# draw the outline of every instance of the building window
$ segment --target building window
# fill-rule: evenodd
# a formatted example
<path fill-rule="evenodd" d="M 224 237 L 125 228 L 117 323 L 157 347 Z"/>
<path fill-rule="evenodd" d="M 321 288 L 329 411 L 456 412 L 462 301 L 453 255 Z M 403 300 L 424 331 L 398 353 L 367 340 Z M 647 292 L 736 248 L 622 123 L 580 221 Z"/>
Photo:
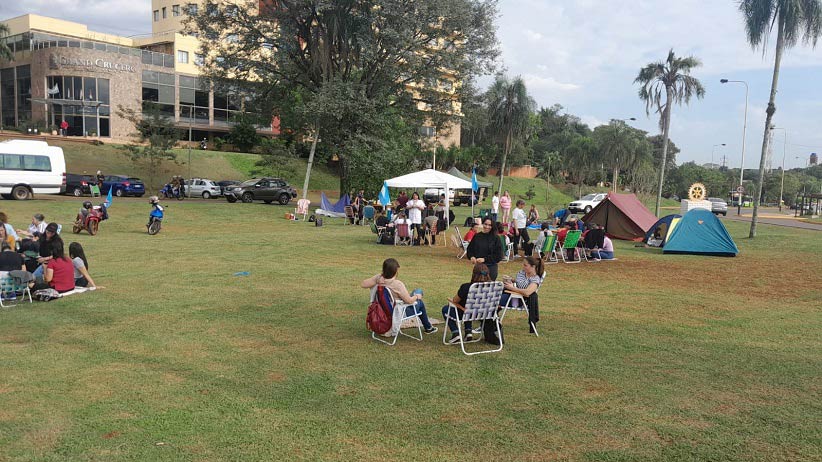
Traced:
<path fill-rule="evenodd" d="M 174 117 L 175 93 L 175 75 L 166 73 L 143 70 L 142 77 L 142 97 L 144 109 L 148 103 L 156 103 L 162 115 L 173 118 Z"/>
<path fill-rule="evenodd" d="M 154 22 L 158 22 L 159 20 L 159 10 L 154 10 L 153 13 L 153 18 Z"/>
<path fill-rule="evenodd" d="M 187 5 L 187 11 L 188 15 L 193 16 L 197 14 L 198 12 L 198 5 L 194 3 L 190 3 L 188 4 Z"/>
<path fill-rule="evenodd" d="M 436 136 L 436 129 L 433 127 L 428 127 L 424 126 L 419 128 L 419 134 L 424 137 L 432 137 Z"/>
<path fill-rule="evenodd" d="M 209 90 L 207 81 L 193 77 L 179 75 L 179 90 L 180 120 L 187 122 L 191 116 L 194 123 L 203 124 L 209 124 Z"/>
<path fill-rule="evenodd" d="M 175 17 L 177 17 L 181 15 L 181 12 L 180 5 L 172 5 L 172 15 Z"/>
<path fill-rule="evenodd" d="M 198 66 L 203 66 L 204 64 L 204 55 L 200 54 L 195 54 L 194 60 L 194 64 Z"/>
<path fill-rule="evenodd" d="M 167 18 L 167 11 L 166 7 L 162 7 L 162 18 L 165 19 Z"/>
<path fill-rule="evenodd" d="M 177 61 L 180 63 L 187 64 L 189 61 L 189 54 L 187 51 L 179 50 L 177 52 Z"/>
<path fill-rule="evenodd" d="M 0 125 L 11 127 L 16 126 L 16 109 L 15 86 L 15 71 L 14 67 L 11 67 L 0 70 Z"/>

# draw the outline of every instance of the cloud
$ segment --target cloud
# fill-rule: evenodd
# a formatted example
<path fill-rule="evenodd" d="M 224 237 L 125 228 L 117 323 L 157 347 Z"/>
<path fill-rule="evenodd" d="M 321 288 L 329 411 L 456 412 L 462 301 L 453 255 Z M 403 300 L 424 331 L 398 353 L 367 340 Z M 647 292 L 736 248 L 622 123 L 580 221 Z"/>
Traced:
<path fill-rule="evenodd" d="M 586 124 L 592 129 L 598 126 L 605 125 L 608 123 L 594 116 L 590 115 L 579 115 L 581 121 Z"/>
<path fill-rule="evenodd" d="M 0 11 L 0 19 L 5 19 L 30 13 L 79 23 L 87 25 L 90 31 L 101 32 L 127 36 L 151 33 L 151 0 L 84 0 L 80 2 L 73 0 L 27 0 L 23 2 L 5 2 Z"/>
<path fill-rule="evenodd" d="M 572 83 L 565 83 L 557 81 L 555 78 L 548 76 L 542 76 L 528 73 L 521 76 L 530 90 L 544 90 L 564 92 L 577 90 L 581 88 L 580 85 Z"/>
<path fill-rule="evenodd" d="M 526 38 L 529 42 L 537 42 L 541 41 L 544 37 L 543 34 L 534 31 L 529 29 L 524 30 L 524 34 Z"/>

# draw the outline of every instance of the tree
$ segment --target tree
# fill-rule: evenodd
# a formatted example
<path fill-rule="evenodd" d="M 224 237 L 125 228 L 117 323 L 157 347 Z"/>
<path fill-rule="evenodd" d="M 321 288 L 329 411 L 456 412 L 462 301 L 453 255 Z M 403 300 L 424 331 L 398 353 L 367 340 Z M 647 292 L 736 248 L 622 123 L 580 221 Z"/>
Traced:
<path fill-rule="evenodd" d="M 525 84 L 521 77 L 517 77 L 510 81 L 502 75 L 498 75 L 487 91 L 486 96 L 488 103 L 490 124 L 503 148 L 500 170 L 499 194 L 502 195 L 503 178 L 507 159 L 518 142 L 522 142 L 526 136 L 530 123 L 530 117 L 535 108 L 535 102 L 528 94 Z"/>
<path fill-rule="evenodd" d="M 567 158 L 567 162 L 566 167 L 569 171 L 571 179 L 578 187 L 578 195 L 580 195 L 584 181 L 591 172 L 591 165 L 595 160 L 597 149 L 596 143 L 591 137 L 576 135 L 566 150 Z"/>
<path fill-rule="evenodd" d="M 650 111 L 653 107 L 660 116 L 659 124 L 662 131 L 662 157 L 661 166 L 667 166 L 668 137 L 669 138 L 672 104 L 688 103 L 693 95 L 700 99 L 705 95 L 705 90 L 700 81 L 690 75 L 691 70 L 701 65 L 701 61 L 692 56 L 682 58 L 675 55 L 672 48 L 666 60 L 648 64 L 640 71 L 634 82 L 641 85 L 638 95 L 640 99 L 646 103 L 646 114 L 650 116 Z M 655 214 L 659 215 L 660 204 L 665 173 L 665 168 L 660 168 L 658 192 L 656 197 Z"/>
<path fill-rule="evenodd" d="M 770 96 L 767 109 L 759 169 L 759 180 L 756 184 L 757 192 L 754 196 L 754 206 L 749 237 L 755 237 L 758 217 L 758 210 L 762 193 L 764 174 L 768 151 L 768 143 L 773 116 L 776 111 L 775 101 L 781 62 L 784 50 L 795 46 L 800 39 L 806 44 L 810 43 L 814 48 L 822 31 L 822 0 L 740 0 L 739 9 L 743 14 L 748 42 L 755 49 L 761 46 L 764 54 L 768 40 L 775 26 L 777 30 L 777 35 L 774 60 L 774 68 Z"/>
<path fill-rule="evenodd" d="M 259 118 L 247 113 L 240 113 L 233 117 L 233 124 L 228 136 L 228 141 L 241 152 L 250 152 L 252 148 L 260 144 L 260 137 L 257 133 L 256 128 L 256 124 Z"/>
<path fill-rule="evenodd" d="M 202 10 L 187 23 L 187 29 L 210 39 L 201 41 L 201 53 L 207 57 L 203 72 L 213 80 L 257 81 L 263 115 L 281 114 L 284 125 L 311 135 L 312 144 L 304 189 L 306 194 L 316 144 L 319 140 L 331 147 L 341 162 L 341 190 L 347 190 L 355 176 L 366 175 L 359 167 L 375 163 L 376 150 L 363 145 L 377 141 L 383 114 L 389 112 L 403 118 L 409 127 L 416 127 L 428 121 L 438 127 L 444 120 L 456 120 L 459 112 L 452 110 L 462 91 L 459 82 L 472 76 L 492 71 L 498 54 L 495 30 L 496 4 L 495 0 L 430 0 L 423 2 L 384 0 L 377 3 L 364 0 L 280 0 L 260 3 L 260 9 L 240 8 L 230 2 L 206 0 Z"/>
<path fill-rule="evenodd" d="M 5 40 L 0 40 L 0 62 L 9 61 L 13 61 L 13 54 L 11 50 Z M 10 30 L 7 24 L 3 23 L 0 23 L 0 39 L 6 37 L 9 33 Z"/>
<path fill-rule="evenodd" d="M 657 135 L 649 136 L 648 139 L 652 146 L 653 162 L 654 168 L 658 169 L 662 162 L 663 140 L 662 135 Z M 681 151 L 669 137 L 667 145 L 668 147 L 666 155 L 666 174 L 672 169 L 676 167 L 676 157 Z"/>
<path fill-rule="evenodd" d="M 149 176 L 149 186 L 155 186 L 154 180 L 159 172 L 158 170 L 163 160 L 176 160 L 176 155 L 172 149 L 179 138 L 179 131 L 175 128 L 173 119 L 166 117 L 155 103 L 144 102 L 142 112 L 119 105 L 117 115 L 128 120 L 135 126 L 135 131 L 132 136 L 136 142 L 123 147 L 135 163 L 145 163 Z"/>
<path fill-rule="evenodd" d="M 609 124 L 596 127 L 593 132 L 593 138 L 597 144 L 600 163 L 606 165 L 613 173 L 612 182 L 614 192 L 618 191 L 619 174 L 621 169 L 629 169 L 629 177 L 638 165 L 644 160 L 650 160 L 651 152 L 651 146 L 646 137 L 646 132 L 632 128 L 623 121 L 614 119 Z"/>

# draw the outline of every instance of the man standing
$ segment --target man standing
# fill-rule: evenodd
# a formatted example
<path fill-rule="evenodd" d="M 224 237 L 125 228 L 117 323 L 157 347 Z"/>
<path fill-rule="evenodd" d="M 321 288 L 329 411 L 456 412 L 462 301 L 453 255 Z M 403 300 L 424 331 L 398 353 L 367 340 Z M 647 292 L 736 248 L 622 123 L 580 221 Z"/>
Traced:
<path fill-rule="evenodd" d="M 496 223 L 498 218 L 499 202 L 500 204 L 499 197 L 499 193 L 495 191 L 492 200 L 492 213 L 491 213 L 494 223 Z"/>

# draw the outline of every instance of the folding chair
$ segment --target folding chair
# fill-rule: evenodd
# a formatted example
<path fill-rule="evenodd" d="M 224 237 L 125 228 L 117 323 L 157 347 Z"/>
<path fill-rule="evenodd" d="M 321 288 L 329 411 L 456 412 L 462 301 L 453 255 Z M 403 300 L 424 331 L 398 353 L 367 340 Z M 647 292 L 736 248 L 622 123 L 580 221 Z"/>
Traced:
<path fill-rule="evenodd" d="M 395 245 L 412 245 L 412 241 L 409 223 L 395 223 Z"/>
<path fill-rule="evenodd" d="M 491 282 L 474 283 L 470 286 L 467 299 L 462 307 L 449 299 L 449 309 L 446 314 L 445 321 L 452 320 L 457 323 L 461 348 L 464 355 L 473 355 L 485 353 L 497 352 L 503 350 L 503 343 L 497 311 L 503 291 L 503 285 L 501 281 Z M 498 348 L 469 352 L 465 348 L 465 343 L 478 342 L 479 338 L 470 342 L 465 342 L 464 321 L 495 322 L 497 337 L 501 340 Z M 443 329 L 443 344 L 449 344 L 446 339 L 449 329 Z M 454 312 L 460 308 L 464 309 L 461 320 L 458 318 Z"/>
<path fill-rule="evenodd" d="M 28 281 L 31 277 L 30 273 L 24 272 L 29 275 L 26 279 L 21 277 L 16 273 L 24 273 L 23 271 L 15 270 L 6 274 L 0 278 L 0 307 L 6 308 L 15 306 L 24 301 L 28 295 L 28 302 L 33 303 L 30 289 L 28 285 Z M 12 273 L 15 273 L 16 277 L 12 276 Z"/>
<path fill-rule="evenodd" d="M 385 227 L 378 227 L 373 221 L 371 224 L 371 229 L 372 233 L 376 234 L 377 236 L 376 242 L 379 243 L 381 242 L 383 234 L 385 233 Z"/>
<path fill-rule="evenodd" d="M 101 197 L 101 194 L 99 185 L 95 184 L 91 184 L 89 185 L 91 196 L 94 197 Z"/>
<path fill-rule="evenodd" d="M 372 339 L 390 345 L 395 345 L 400 334 L 419 341 L 423 341 L 422 324 L 421 320 L 417 320 L 418 337 L 402 332 L 401 326 L 404 321 L 410 319 L 417 318 L 422 314 L 417 310 L 416 305 L 408 305 L 401 301 L 397 301 L 389 288 L 380 285 L 371 289 L 371 292 L 369 304 L 378 299 L 380 304 L 386 309 L 392 313 L 392 328 L 384 334 L 378 335 L 372 331 Z M 410 306 L 414 306 L 413 313 L 409 315 L 405 310 Z M 379 337 L 383 337 L 394 338 L 391 342 Z M 379 295 L 382 291 L 382 296 Z"/>
<path fill-rule="evenodd" d="M 297 208 L 295 208 L 295 216 L 302 215 L 305 222 L 311 201 L 307 199 L 301 199 L 297 201 Z"/>
<path fill-rule="evenodd" d="M 367 221 L 369 221 L 373 222 L 376 214 L 376 211 L 374 207 L 370 205 L 366 205 L 363 209 L 363 217 L 362 224 L 365 225 Z"/>
<path fill-rule="evenodd" d="M 497 237 L 500 239 L 501 245 L 503 249 L 503 257 L 500 263 L 504 263 L 509 262 L 513 251 L 513 243 L 506 239 L 506 236 L 501 235 Z"/>
<path fill-rule="evenodd" d="M 345 220 L 344 225 L 353 224 L 354 224 L 357 218 L 356 214 L 352 206 L 345 206 L 344 209 L 345 216 Z"/>
<path fill-rule="evenodd" d="M 542 257 L 544 261 L 548 264 L 555 264 L 559 262 L 559 258 L 557 254 L 557 235 L 552 235 L 546 237 L 541 250 Z"/>
<path fill-rule="evenodd" d="M 530 315 L 526 300 L 521 294 L 508 292 L 510 295 L 505 305 L 501 307 L 502 309 L 502 313 L 498 319 L 503 320 L 505 315 L 508 310 L 521 311 L 525 311 L 527 315 Z M 535 335 L 539 336 L 538 332 L 534 323 L 529 321 L 530 326 L 534 331 Z M 546 272 L 543 272 L 537 290 L 538 291 L 546 276 Z M 516 300 L 516 303 L 512 305 L 512 301 Z"/>
<path fill-rule="evenodd" d="M 444 232 L 439 232 L 439 220 L 430 222 L 431 226 L 427 227 L 426 233 L 429 240 L 429 245 L 434 246 L 433 239 L 435 237 L 441 237 L 439 241 L 441 242 L 443 246 L 447 246 L 447 240 Z"/>
<path fill-rule="evenodd" d="M 572 231 L 568 231 L 565 238 L 561 251 L 563 262 L 568 263 L 580 263 L 582 259 L 579 248 L 577 244 L 579 241 L 581 235 L 581 231 L 577 230 Z M 569 261 L 567 258 L 568 251 L 573 251 L 578 259 Z M 581 253 L 584 255 L 584 252 Z"/>
<path fill-rule="evenodd" d="M 467 249 L 470 242 L 463 240 L 462 235 L 461 235 L 458 227 L 454 225 L 454 230 L 455 234 L 452 238 L 452 243 L 459 249 L 458 252 L 457 258 L 460 259 L 464 258 L 467 254 Z"/>

